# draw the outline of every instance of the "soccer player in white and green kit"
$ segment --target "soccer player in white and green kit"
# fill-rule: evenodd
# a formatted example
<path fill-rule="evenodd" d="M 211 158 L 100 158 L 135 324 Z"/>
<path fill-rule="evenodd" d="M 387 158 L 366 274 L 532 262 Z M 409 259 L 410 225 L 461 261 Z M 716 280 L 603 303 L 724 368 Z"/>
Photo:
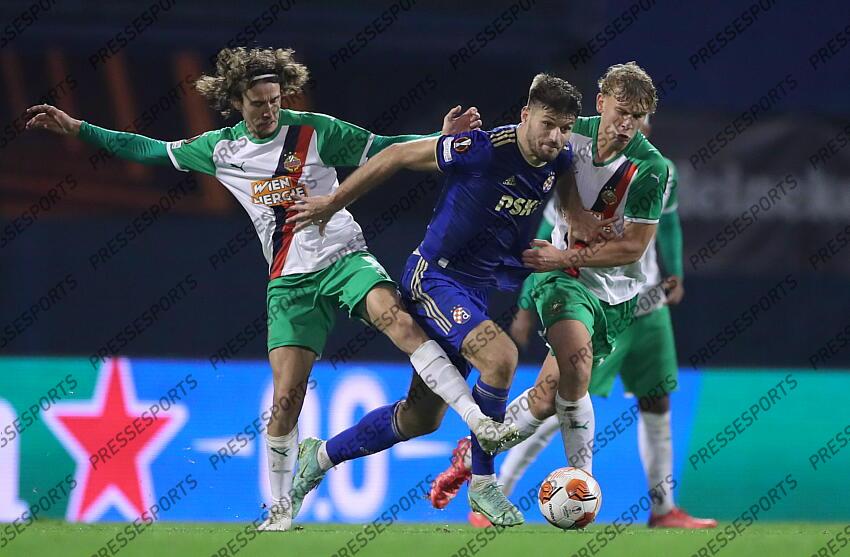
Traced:
<path fill-rule="evenodd" d="M 640 292 L 634 314 L 634 320 L 616 339 L 615 350 L 593 370 L 589 387 L 591 395 L 608 397 L 617 374 L 621 376 L 625 390 L 639 398 L 638 448 L 652 498 L 649 526 L 675 528 L 713 528 L 718 524 L 715 520 L 692 517 L 675 505 L 672 489 L 658 489 L 672 478 L 673 464 L 670 406 L 669 395 L 678 386 L 678 368 L 672 323 L 668 306 L 679 304 L 683 295 L 682 234 L 677 212 L 678 202 L 678 177 L 674 163 L 665 158 L 669 171 L 662 212 L 657 233 L 644 256 L 646 281 Z M 499 479 L 506 494 L 510 493 L 531 463 L 550 442 L 559 429 L 557 416 L 550 416 L 532 436 L 510 450 L 500 468 Z M 526 345 L 534 320 L 531 298 L 532 280 L 527 280 L 518 302 L 519 309 L 510 331 L 519 344 Z M 554 202 L 550 200 L 537 234 L 542 239 L 551 237 L 556 217 Z M 649 137 L 651 128 L 648 115 L 640 128 L 645 137 Z M 657 254 L 661 256 L 667 276 L 662 278 Z M 483 523 L 481 516 L 470 516 L 470 520 L 477 524 Z"/>
<path fill-rule="evenodd" d="M 327 115 L 281 109 L 285 97 L 299 93 L 308 78 L 307 68 L 293 60 L 292 49 L 224 49 L 218 54 L 215 75 L 203 75 L 194 86 L 225 117 L 237 110 L 244 119 L 234 126 L 207 132 L 194 138 L 168 143 L 139 135 L 108 130 L 74 118 L 51 105 L 37 105 L 28 109 L 27 129 L 43 129 L 63 135 L 76 136 L 119 157 L 144 164 L 172 165 L 179 171 L 197 171 L 216 177 L 234 196 L 252 218 L 270 269 L 267 293 L 269 358 L 273 374 L 274 397 L 266 437 L 273 506 L 260 531 L 286 531 L 292 527 L 291 488 L 298 443 L 297 423 L 313 363 L 322 352 L 338 308 L 363 319 L 385 333 L 399 349 L 407 353 L 416 372 L 407 397 L 379 421 L 383 427 L 396 429 L 415 417 L 415 407 L 423 389 L 431 389 L 461 415 L 486 450 L 493 452 L 514 430 L 483 415 L 470 392 L 451 387 L 466 382 L 439 345 L 416 324 L 401 303 L 396 286 L 382 266 L 368 253 L 361 229 L 345 209 L 296 233 L 294 224 L 286 224 L 286 211 L 297 198 L 330 194 L 339 187 L 335 166 L 361 166 L 367 159 L 391 144 L 418 139 L 424 136 L 380 136 Z M 480 126 L 480 119 L 474 107 L 461 114 L 458 106 L 445 116 L 442 134 L 452 134 Z M 444 396 L 449 388 L 454 396 Z"/>

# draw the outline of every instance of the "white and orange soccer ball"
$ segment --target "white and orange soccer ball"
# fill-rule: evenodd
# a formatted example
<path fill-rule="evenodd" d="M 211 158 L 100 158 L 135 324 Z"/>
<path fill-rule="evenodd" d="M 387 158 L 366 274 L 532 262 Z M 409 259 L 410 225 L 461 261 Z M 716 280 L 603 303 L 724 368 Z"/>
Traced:
<path fill-rule="evenodd" d="M 598 482 L 584 470 L 572 467 L 565 467 L 553 471 L 542 483 L 538 493 L 538 499 L 539 509 L 548 522 L 557 527 L 565 530 L 584 528 L 594 520 L 601 508 L 602 494 Z"/>

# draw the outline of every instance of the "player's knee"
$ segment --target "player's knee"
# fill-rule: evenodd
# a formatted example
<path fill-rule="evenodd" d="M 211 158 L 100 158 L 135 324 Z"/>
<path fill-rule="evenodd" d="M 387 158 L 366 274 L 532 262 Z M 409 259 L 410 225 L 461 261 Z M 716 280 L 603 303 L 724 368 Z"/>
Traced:
<path fill-rule="evenodd" d="M 476 364 L 482 372 L 488 377 L 490 381 L 511 381 L 517 366 L 518 360 L 518 352 L 515 344 L 503 337 L 504 342 L 495 342 L 485 350 L 477 349 L 477 360 Z"/>
<path fill-rule="evenodd" d="M 382 317 L 377 325 L 379 330 L 383 330 L 396 344 L 411 344 L 424 338 L 424 334 L 408 312 L 404 311 L 397 311 L 393 313 L 389 309 Z M 394 309 L 399 306 L 393 306 Z"/>

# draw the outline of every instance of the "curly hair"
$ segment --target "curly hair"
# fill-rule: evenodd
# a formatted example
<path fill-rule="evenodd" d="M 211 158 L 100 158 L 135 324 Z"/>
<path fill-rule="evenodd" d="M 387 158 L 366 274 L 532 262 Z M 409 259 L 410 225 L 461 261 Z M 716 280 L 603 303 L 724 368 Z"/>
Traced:
<path fill-rule="evenodd" d="M 232 112 L 231 100 L 241 98 L 243 93 L 258 82 L 280 83 L 282 97 L 298 94 L 308 80 L 309 73 L 305 65 L 295 62 L 292 49 L 256 48 L 247 49 L 243 47 L 222 49 L 217 55 L 215 75 L 203 75 L 195 82 L 195 88 L 209 103 L 212 108 L 228 118 Z M 256 76 L 267 76 L 260 79 Z"/>
<path fill-rule="evenodd" d="M 648 114 L 655 112 L 657 105 L 656 89 L 649 74 L 634 61 L 623 64 L 617 64 L 609 67 L 606 72 L 598 81 L 599 91 L 604 95 L 609 95 L 621 102 L 634 103 Z"/>

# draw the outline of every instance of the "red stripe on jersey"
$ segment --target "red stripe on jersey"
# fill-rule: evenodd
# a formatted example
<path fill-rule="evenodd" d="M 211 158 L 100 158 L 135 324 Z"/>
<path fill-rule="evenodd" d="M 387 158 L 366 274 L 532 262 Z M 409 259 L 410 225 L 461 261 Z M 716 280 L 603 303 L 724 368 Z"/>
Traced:
<path fill-rule="evenodd" d="M 281 226 L 282 239 L 281 246 L 274 258 L 270 270 L 270 280 L 281 276 L 283 268 L 294 234 L 295 223 L 288 223 L 284 222 Z M 307 157 L 309 145 L 315 129 L 309 126 L 301 126 L 295 150 L 295 154 L 301 162 L 301 164 L 297 172 L 288 175 L 293 181 L 297 182 L 300 178 L 303 172 Z M 305 196 L 309 195 L 308 189 L 305 187 Z"/>
<path fill-rule="evenodd" d="M 617 202 L 607 206 L 603 213 L 603 220 L 612 217 L 623 198 L 625 194 L 626 189 L 637 169 L 637 165 L 631 164 L 615 187 L 615 193 Z"/>

